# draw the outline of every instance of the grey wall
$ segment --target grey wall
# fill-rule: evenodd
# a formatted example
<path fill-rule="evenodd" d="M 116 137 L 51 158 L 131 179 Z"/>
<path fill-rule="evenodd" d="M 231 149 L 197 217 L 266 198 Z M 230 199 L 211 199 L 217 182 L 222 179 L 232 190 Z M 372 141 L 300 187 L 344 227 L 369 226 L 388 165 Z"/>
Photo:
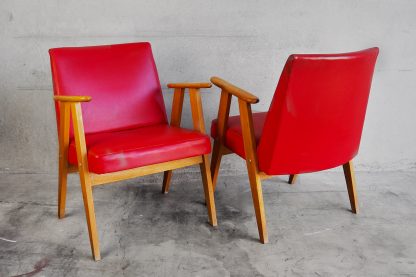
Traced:
<path fill-rule="evenodd" d="M 221 76 L 258 95 L 262 101 L 252 109 L 267 110 L 284 62 L 290 53 L 333 52 L 351 51 L 378 45 L 381 50 L 375 75 L 360 152 L 355 163 L 360 170 L 375 170 L 415 169 L 416 165 L 416 80 L 415 76 L 416 62 L 416 1 L 393 0 L 389 1 L 343 1 L 339 0 L 317 1 L 183 1 L 179 0 L 163 1 L 97 1 L 46 1 L 0 0 L 0 171 L 53 172 L 56 168 L 56 130 L 53 107 L 49 63 L 47 50 L 53 47 L 104 44 L 140 41 L 148 41 L 152 43 L 162 85 L 174 81 L 207 81 L 210 76 L 216 75 Z M 213 89 L 203 95 L 205 113 L 207 123 L 216 115 L 219 96 L 218 91 Z M 227 167 L 244 165 L 236 159 L 227 159 Z M 170 92 L 164 89 L 168 105 L 171 100 Z M 189 106 L 184 115 L 189 117 Z"/>

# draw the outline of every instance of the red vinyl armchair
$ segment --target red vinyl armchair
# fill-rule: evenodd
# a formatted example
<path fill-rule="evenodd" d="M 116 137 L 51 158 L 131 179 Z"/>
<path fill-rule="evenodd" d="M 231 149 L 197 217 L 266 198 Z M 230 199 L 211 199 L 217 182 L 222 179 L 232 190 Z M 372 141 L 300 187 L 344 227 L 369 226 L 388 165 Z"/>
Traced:
<path fill-rule="evenodd" d="M 261 243 L 266 243 L 268 239 L 262 191 L 261 180 L 276 175 L 290 175 L 289 183 L 294 184 L 297 174 L 319 171 L 343 165 L 352 212 L 357 214 L 358 206 L 352 160 L 358 152 L 375 63 L 379 52 L 378 47 L 362 51 L 342 54 L 317 54 L 291 55 L 285 65 L 268 112 L 252 113 L 251 106 L 259 101 L 257 97 L 217 77 L 211 78 L 212 83 L 222 89 L 218 118 L 212 122 L 211 135 L 215 139 L 211 167 L 214 190 L 217 179 L 222 155 L 235 153 L 246 160 L 252 195 Z M 229 113 L 232 96 L 237 96 L 240 115 L 229 117 Z"/>
<path fill-rule="evenodd" d="M 55 48 L 49 51 L 50 55 L 59 135 L 59 171 L 58 216 L 63 219 L 65 212 L 67 172 L 79 172 L 92 253 L 95 260 L 100 260 L 99 245 L 94 208 L 92 190 L 94 186 L 164 171 L 163 192 L 167 193 L 173 169 L 199 164 L 201 171 L 210 224 L 217 226 L 216 214 L 208 155 L 211 150 L 210 140 L 205 131 L 200 93 L 199 89 L 212 87 L 210 83 L 185 83 L 169 84 L 168 88 L 174 88 L 173 106 L 170 125 L 168 123 L 162 93 L 156 68 L 149 43 L 132 43 L 128 44 L 85 47 Z M 194 130 L 180 128 L 181 118 L 185 89 L 189 90 Z"/>

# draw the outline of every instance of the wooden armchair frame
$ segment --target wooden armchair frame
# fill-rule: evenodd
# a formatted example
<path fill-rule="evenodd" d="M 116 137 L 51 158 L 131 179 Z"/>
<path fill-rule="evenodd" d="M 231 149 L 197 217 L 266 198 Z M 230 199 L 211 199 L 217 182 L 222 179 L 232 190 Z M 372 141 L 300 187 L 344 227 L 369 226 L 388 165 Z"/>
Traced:
<path fill-rule="evenodd" d="M 216 213 L 208 154 L 150 165 L 140 167 L 116 172 L 101 174 L 96 174 L 89 171 L 88 167 L 87 152 L 81 107 L 81 102 L 88 102 L 93 99 L 88 96 L 54 96 L 54 100 L 60 104 L 59 149 L 58 213 L 58 218 L 63 218 L 65 214 L 65 208 L 67 184 L 67 174 L 74 172 L 79 173 L 86 216 L 91 247 L 93 257 L 96 261 L 100 260 L 100 255 L 99 244 L 93 200 L 92 188 L 95 186 L 142 176 L 162 172 L 164 172 L 163 187 L 163 192 L 167 194 L 172 174 L 172 170 L 193 165 L 199 164 L 202 176 L 204 190 L 208 211 L 209 221 L 212 226 L 216 226 L 217 222 Z M 210 88 L 212 83 L 178 83 L 174 84 L 168 84 L 168 88 L 174 88 L 174 93 L 170 125 L 180 127 L 182 111 L 185 89 L 189 89 L 192 114 L 194 129 L 205 134 L 205 127 L 200 92 L 200 88 Z M 68 153 L 69 141 L 70 121 L 71 115 L 73 124 L 78 166 L 71 166 L 68 162 Z"/>
<path fill-rule="evenodd" d="M 258 166 L 257 149 L 254 132 L 251 104 L 255 104 L 260 101 L 256 96 L 242 89 L 237 87 L 218 77 L 212 77 L 210 81 L 221 89 L 221 95 L 217 120 L 217 135 L 214 144 L 211 161 L 211 170 L 213 186 L 215 191 L 221 160 L 223 155 L 232 154 L 233 152 L 225 146 L 225 136 L 229 115 L 232 96 L 238 97 L 238 101 L 245 155 L 246 162 L 253 201 L 260 240 L 263 243 L 267 243 L 268 239 L 262 189 L 261 180 L 271 178 L 272 176 L 260 171 Z M 352 161 L 343 165 L 351 207 L 354 214 L 358 212 L 358 205 L 355 184 L 355 176 L 353 168 Z M 294 184 L 297 178 L 297 174 L 289 175 L 289 184 Z"/>

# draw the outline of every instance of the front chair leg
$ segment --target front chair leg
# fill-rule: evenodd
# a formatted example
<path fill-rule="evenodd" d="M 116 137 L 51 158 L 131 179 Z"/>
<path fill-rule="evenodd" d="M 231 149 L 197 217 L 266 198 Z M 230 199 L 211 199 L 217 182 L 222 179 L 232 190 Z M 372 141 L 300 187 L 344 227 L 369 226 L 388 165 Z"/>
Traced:
<path fill-rule="evenodd" d="M 70 106 L 65 103 L 61 103 L 60 106 L 61 110 L 60 114 L 59 147 L 59 165 L 58 188 L 58 218 L 63 218 L 65 214 L 66 193 L 67 189 L 68 159 L 67 161 L 68 153 L 69 138 L 70 118 Z"/>
<path fill-rule="evenodd" d="M 62 219 L 65 215 L 66 198 L 67 184 L 67 166 L 66 161 L 64 161 L 62 157 L 60 157 L 59 166 L 58 187 L 58 218 Z"/>
<path fill-rule="evenodd" d="M 209 162 L 208 155 L 202 155 L 202 162 L 200 165 L 200 167 L 203 183 L 205 198 L 205 199 L 207 206 L 209 218 L 209 221 L 212 226 L 217 226 L 217 221 L 215 203 L 213 189 L 213 187 L 211 179 L 211 174 L 209 166 Z"/>
<path fill-rule="evenodd" d="M 92 189 L 92 184 L 91 177 L 89 173 L 87 157 L 87 152 L 86 147 L 84 130 L 82 118 L 81 106 L 80 102 L 72 105 L 71 107 L 72 119 L 74 130 L 76 149 L 77 153 L 78 167 L 85 211 L 87 222 L 89 234 L 90 244 L 93 256 L 93 258 L 97 261 L 101 259 L 100 254 L 98 237 L 94 207 Z"/>
<path fill-rule="evenodd" d="M 293 174 L 289 176 L 289 180 L 288 183 L 291 184 L 295 184 L 295 183 L 297 179 L 297 174 Z"/>
<path fill-rule="evenodd" d="M 251 108 L 250 104 L 240 99 L 239 98 L 239 103 L 240 117 L 243 134 L 243 138 L 245 154 L 245 157 L 250 184 L 253 201 L 256 217 L 258 229 L 260 237 L 260 241 L 263 243 L 267 243 L 268 239 L 266 223 L 266 218 L 264 208 L 263 196 L 260 177 L 257 162 L 256 147 L 254 134 L 253 129 L 254 131 Z"/>
<path fill-rule="evenodd" d="M 96 261 L 101 259 L 100 255 L 98 235 L 97 231 L 95 214 L 94 207 L 92 189 L 91 182 L 86 180 L 87 178 L 81 178 L 81 183 L 82 191 L 84 206 L 87 222 L 89 234 L 90 243 L 93 256 Z"/>
<path fill-rule="evenodd" d="M 162 193 L 167 194 L 169 191 L 170 185 L 172 174 L 172 170 L 169 170 L 164 172 L 163 182 Z"/>
<path fill-rule="evenodd" d="M 218 177 L 221 160 L 222 159 L 221 144 L 219 140 L 218 139 L 214 141 L 214 143 L 211 160 L 211 168 L 210 166 L 212 181 L 213 187 L 213 191 L 215 191 Z"/>
<path fill-rule="evenodd" d="M 343 168 L 346 181 L 348 193 L 351 206 L 351 209 L 353 213 L 357 214 L 359 210 L 357 195 L 355 175 L 352 161 L 350 161 L 343 165 Z"/>
<path fill-rule="evenodd" d="M 266 218 L 264 209 L 264 205 L 262 189 L 261 181 L 259 176 L 256 172 L 255 167 L 250 160 L 246 160 L 252 196 L 255 212 L 258 229 L 260 240 L 263 244 L 268 242 L 268 238 L 266 222 Z"/>

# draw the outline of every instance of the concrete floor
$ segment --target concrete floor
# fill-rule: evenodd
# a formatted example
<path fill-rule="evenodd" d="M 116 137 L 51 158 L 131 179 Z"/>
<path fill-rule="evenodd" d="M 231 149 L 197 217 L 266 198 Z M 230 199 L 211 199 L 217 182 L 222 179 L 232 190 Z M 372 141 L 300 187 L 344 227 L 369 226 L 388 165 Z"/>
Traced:
<path fill-rule="evenodd" d="M 354 216 L 349 210 L 349 203 L 342 172 L 327 172 L 302 175 L 295 186 L 287 185 L 285 176 L 274 178 L 263 182 L 265 203 L 270 243 L 264 246 L 259 242 L 247 176 L 220 176 L 216 198 L 219 225 L 216 229 L 209 226 L 203 199 L 202 185 L 198 175 L 179 172 L 174 177 L 170 193 L 166 195 L 161 194 L 161 176 L 156 176 L 131 180 L 94 189 L 95 204 L 101 248 L 102 262 L 93 262 L 91 255 L 79 183 L 76 176 L 71 177 L 68 190 L 67 217 L 59 221 L 56 215 L 56 175 L 0 173 L 0 276 L 246 276 L 416 276 L 416 172 L 357 173 L 358 188 L 361 213 Z"/>

